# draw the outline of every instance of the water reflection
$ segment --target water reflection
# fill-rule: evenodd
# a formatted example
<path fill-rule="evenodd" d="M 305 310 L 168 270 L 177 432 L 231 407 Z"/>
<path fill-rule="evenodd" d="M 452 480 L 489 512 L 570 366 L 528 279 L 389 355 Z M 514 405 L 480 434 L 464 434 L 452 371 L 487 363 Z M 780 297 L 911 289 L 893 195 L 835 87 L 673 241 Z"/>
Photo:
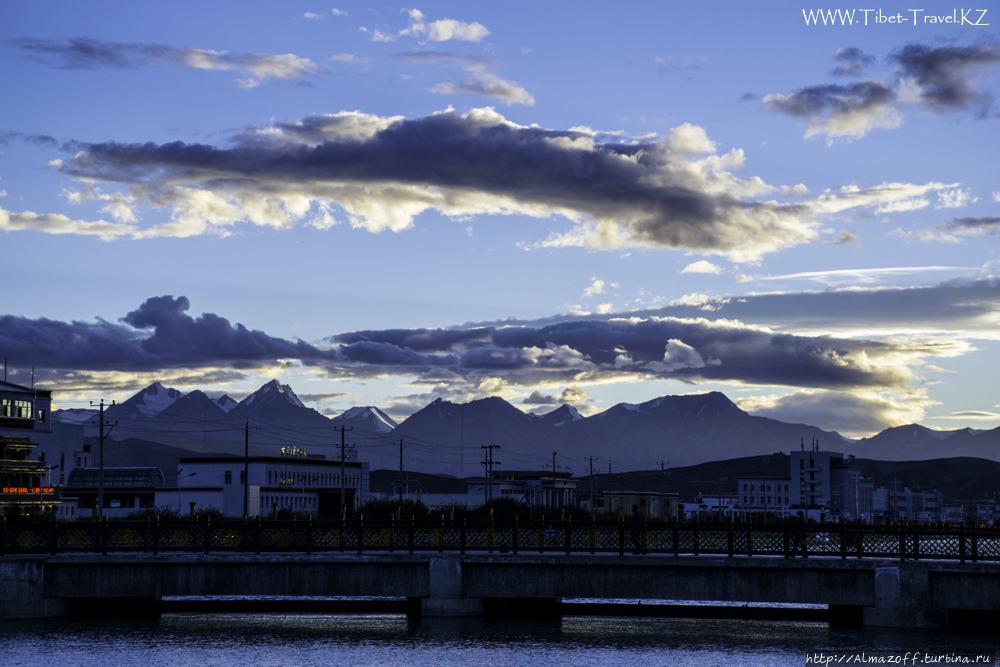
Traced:
<path fill-rule="evenodd" d="M 411 619 L 397 615 L 196 614 L 166 614 L 157 619 L 52 619 L 0 623 L 0 664 L 27 667 L 62 665 L 140 665 L 147 667 L 182 665 L 219 665 L 245 667 L 284 665 L 481 665 L 490 667 L 557 664 L 611 667 L 645 665 L 804 665 L 809 654 L 882 656 L 912 654 L 995 654 L 996 637 L 939 632 L 872 629 L 835 629 L 819 623 L 575 617 L 554 621 L 518 621 L 479 619 Z"/>

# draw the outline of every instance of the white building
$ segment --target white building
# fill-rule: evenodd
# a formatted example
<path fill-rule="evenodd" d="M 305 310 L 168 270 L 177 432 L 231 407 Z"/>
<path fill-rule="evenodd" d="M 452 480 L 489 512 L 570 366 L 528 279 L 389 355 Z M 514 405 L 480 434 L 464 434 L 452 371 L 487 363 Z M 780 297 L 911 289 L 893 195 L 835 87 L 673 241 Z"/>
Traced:
<path fill-rule="evenodd" d="M 344 506 L 348 513 L 369 498 L 369 466 L 368 462 L 329 460 L 323 455 L 304 455 L 296 448 L 289 448 L 291 454 L 279 456 L 251 456 L 245 463 L 250 475 L 246 491 L 244 475 L 245 458 L 238 456 L 204 457 L 182 457 L 178 465 L 177 488 L 157 493 L 157 503 L 162 499 L 183 513 L 198 509 L 215 508 L 230 516 L 242 516 L 244 512 L 244 493 L 249 503 L 247 516 L 268 515 L 278 512 L 321 514 L 332 516 L 341 516 L 341 494 L 343 488 Z"/>

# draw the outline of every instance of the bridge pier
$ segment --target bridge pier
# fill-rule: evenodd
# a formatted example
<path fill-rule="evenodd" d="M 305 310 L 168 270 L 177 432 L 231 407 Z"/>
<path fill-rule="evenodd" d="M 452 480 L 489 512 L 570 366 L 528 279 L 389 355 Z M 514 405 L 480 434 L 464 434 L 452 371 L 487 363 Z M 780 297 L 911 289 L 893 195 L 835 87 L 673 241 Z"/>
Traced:
<path fill-rule="evenodd" d="M 891 565 L 882 565 L 874 568 L 874 587 L 875 605 L 863 609 L 863 625 L 876 627 L 943 628 L 948 626 L 948 611 L 934 605 L 930 571 L 927 565 L 910 561 Z"/>
<path fill-rule="evenodd" d="M 429 565 L 429 596 L 421 599 L 420 611 L 422 616 L 439 617 L 481 616 L 485 614 L 485 607 L 482 598 L 470 598 L 466 597 L 462 566 L 462 557 L 457 555 L 443 555 L 430 558 Z"/>

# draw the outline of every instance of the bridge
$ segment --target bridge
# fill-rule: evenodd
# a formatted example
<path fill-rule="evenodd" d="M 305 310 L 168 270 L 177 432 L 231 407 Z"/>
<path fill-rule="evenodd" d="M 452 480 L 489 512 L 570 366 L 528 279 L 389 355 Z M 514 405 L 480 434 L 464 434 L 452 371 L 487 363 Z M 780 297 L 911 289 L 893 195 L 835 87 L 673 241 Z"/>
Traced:
<path fill-rule="evenodd" d="M 560 522 L 532 525 L 493 523 L 469 524 L 260 522 L 255 520 L 220 522 L 9 523 L 2 526 L 0 565 L 0 618 L 55 616 L 82 613 L 154 610 L 163 596 L 390 596 L 410 599 L 412 612 L 430 616 L 464 616 L 553 609 L 561 598 L 769 602 L 828 605 L 834 620 L 890 627 L 946 627 L 967 613 L 1000 612 L 1000 531 L 981 527 L 865 526 L 838 524 L 721 524 L 667 523 L 632 526 Z"/>

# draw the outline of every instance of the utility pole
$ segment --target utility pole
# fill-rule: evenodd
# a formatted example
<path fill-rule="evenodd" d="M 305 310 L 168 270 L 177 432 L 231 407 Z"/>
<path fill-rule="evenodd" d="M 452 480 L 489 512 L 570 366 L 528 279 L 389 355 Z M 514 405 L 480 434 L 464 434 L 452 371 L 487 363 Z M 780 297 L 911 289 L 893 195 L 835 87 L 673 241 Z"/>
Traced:
<path fill-rule="evenodd" d="M 583 459 L 589 461 L 590 467 L 590 505 L 592 512 L 596 506 L 595 497 L 595 484 L 593 468 L 593 464 L 594 460 L 599 460 L 598 457 L 592 457 L 586 457 Z"/>
<path fill-rule="evenodd" d="M 249 496 L 248 492 L 249 486 L 249 471 L 248 467 L 249 461 L 249 435 L 250 431 L 249 420 L 247 417 L 245 428 L 240 430 L 244 432 L 245 436 L 245 453 L 244 460 L 243 483 L 244 489 L 243 516 L 247 518 L 249 507 Z"/>
<path fill-rule="evenodd" d="M 500 461 L 493 461 L 493 449 L 500 449 L 500 445 L 492 444 L 487 446 L 480 446 L 484 450 L 484 461 L 482 462 L 487 472 L 488 493 L 487 497 L 487 501 L 492 500 L 493 496 L 493 476 L 492 474 L 494 465 L 500 465 Z"/>
<path fill-rule="evenodd" d="M 341 435 L 341 472 L 340 479 L 341 483 L 340 496 L 340 501 L 341 511 L 344 512 L 346 500 L 345 491 L 345 460 L 346 456 L 345 431 L 352 431 L 354 427 L 335 427 L 334 430 L 339 430 Z"/>
<path fill-rule="evenodd" d="M 98 487 L 98 519 L 103 519 L 104 475 L 104 442 L 106 435 L 104 431 L 104 399 L 102 398 L 99 404 L 99 464 Z M 117 422 L 109 428 L 108 435 L 117 423 Z M 113 400 L 111 405 L 116 404 Z M 89 403 L 93 406 L 93 402 Z"/>

